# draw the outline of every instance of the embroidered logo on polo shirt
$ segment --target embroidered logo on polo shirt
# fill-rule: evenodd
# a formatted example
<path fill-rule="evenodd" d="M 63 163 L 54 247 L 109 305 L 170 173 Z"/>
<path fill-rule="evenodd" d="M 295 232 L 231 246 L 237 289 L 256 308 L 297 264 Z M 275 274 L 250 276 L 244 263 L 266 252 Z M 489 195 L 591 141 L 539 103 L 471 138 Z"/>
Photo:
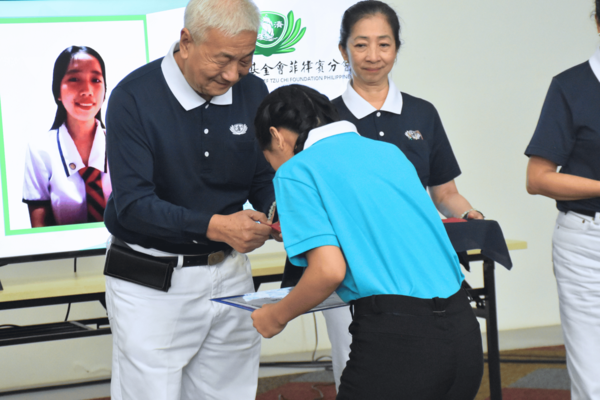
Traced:
<path fill-rule="evenodd" d="M 230 127 L 230 131 L 235 135 L 242 135 L 246 133 L 248 128 L 246 124 L 235 124 Z"/>
<path fill-rule="evenodd" d="M 409 139 L 410 140 L 423 140 L 423 138 L 420 132 L 421 131 L 415 130 L 417 131 L 410 130 L 408 131 L 406 131 L 405 134 Z"/>

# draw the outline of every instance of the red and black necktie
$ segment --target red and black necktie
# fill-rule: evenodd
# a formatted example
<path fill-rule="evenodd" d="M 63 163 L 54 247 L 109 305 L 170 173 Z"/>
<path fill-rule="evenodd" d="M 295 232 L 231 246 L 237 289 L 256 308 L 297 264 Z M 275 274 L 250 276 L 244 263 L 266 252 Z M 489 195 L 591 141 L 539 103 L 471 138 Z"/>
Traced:
<path fill-rule="evenodd" d="M 93 167 L 83 167 L 79 172 L 85 183 L 87 210 L 87 218 L 88 222 L 99 222 L 103 221 L 103 215 L 106 204 L 103 192 L 101 178 L 101 172 Z"/>

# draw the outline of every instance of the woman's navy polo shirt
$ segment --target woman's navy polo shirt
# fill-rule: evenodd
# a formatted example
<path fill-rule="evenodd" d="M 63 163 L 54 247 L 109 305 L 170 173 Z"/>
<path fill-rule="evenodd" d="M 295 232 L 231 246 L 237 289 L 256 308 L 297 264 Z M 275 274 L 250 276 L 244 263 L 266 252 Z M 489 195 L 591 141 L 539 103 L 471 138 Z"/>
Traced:
<path fill-rule="evenodd" d="M 527 156 L 540 156 L 561 166 L 560 173 L 568 174 L 600 181 L 600 48 L 590 60 L 569 69 L 553 78 L 543 106 L 538 124 L 530 143 L 525 152 Z M 557 208 L 561 211 L 575 210 L 600 212 L 600 197 L 573 201 L 557 201 Z"/>
<path fill-rule="evenodd" d="M 340 118 L 352 122 L 357 128 L 362 136 L 394 144 L 402 151 L 415 167 L 424 187 L 441 185 L 455 179 L 461 172 L 437 111 L 431 103 L 399 91 L 390 78 L 388 95 L 384 104 L 380 110 L 376 109 L 358 94 L 349 83 L 345 93 L 332 101 L 340 114 Z"/>

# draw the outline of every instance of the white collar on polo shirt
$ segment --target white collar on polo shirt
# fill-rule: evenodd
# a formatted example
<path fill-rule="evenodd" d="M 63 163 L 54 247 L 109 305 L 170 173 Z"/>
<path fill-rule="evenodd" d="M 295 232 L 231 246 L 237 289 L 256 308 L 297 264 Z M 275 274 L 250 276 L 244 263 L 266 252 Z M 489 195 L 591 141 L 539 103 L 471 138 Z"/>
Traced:
<path fill-rule="evenodd" d="M 62 154 L 70 175 L 85 167 L 85 166 L 74 142 L 67 129 L 66 124 L 63 124 L 59 129 L 59 143 Z M 88 166 L 92 167 L 102 172 L 105 172 L 105 159 L 106 155 L 105 138 L 105 133 L 97 119 L 97 125 L 93 142 L 88 161 Z M 74 168 L 71 167 L 73 164 Z"/>
<path fill-rule="evenodd" d="M 307 139 L 304 145 L 304 150 L 308 149 L 312 145 L 320 140 L 339 134 L 351 132 L 358 134 L 357 130 L 354 124 L 350 122 L 346 121 L 340 121 L 332 123 L 310 130 Z"/>
<path fill-rule="evenodd" d="M 349 81 L 346 90 L 342 95 L 343 101 L 350 111 L 356 118 L 361 119 L 378 110 L 374 107 L 366 100 L 358 94 Z M 391 79 L 388 76 L 389 90 L 386 99 L 380 110 L 400 115 L 402 110 L 403 104 L 402 94 L 397 88 Z"/>
<path fill-rule="evenodd" d="M 179 51 L 179 42 L 175 42 L 171 47 L 169 51 L 161 63 L 161 68 L 166 81 L 169 88 L 179 102 L 187 112 L 202 105 L 206 102 L 188 83 L 176 62 L 173 55 L 176 50 Z M 222 95 L 213 97 L 209 102 L 217 105 L 232 105 L 232 87 L 227 92 Z"/>
<path fill-rule="evenodd" d="M 589 61 L 591 67 L 597 79 L 600 81 L 600 47 L 599 47 Z"/>

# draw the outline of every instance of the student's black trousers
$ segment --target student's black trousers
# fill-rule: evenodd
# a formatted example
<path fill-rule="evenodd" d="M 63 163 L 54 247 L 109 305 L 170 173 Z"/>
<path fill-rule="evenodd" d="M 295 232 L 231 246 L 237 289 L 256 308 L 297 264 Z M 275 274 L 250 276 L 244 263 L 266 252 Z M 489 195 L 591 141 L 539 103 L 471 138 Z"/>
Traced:
<path fill-rule="evenodd" d="M 342 375 L 337 400 L 390 400 L 394 399 L 419 400 L 471 400 L 477 395 L 483 372 L 483 358 L 480 328 L 463 289 L 447 299 L 425 299 L 396 295 L 381 295 L 362 298 L 351 303 L 353 310 L 353 321 L 350 327 L 352 338 L 350 358 Z"/>

